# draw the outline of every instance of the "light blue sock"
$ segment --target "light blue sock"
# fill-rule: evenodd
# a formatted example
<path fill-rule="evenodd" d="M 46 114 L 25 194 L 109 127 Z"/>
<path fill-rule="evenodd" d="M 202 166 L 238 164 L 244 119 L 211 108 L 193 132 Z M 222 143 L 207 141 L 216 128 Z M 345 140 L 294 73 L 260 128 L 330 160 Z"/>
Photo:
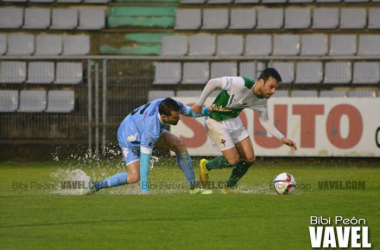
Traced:
<path fill-rule="evenodd" d="M 186 149 L 184 152 L 176 153 L 176 156 L 179 166 L 184 174 L 189 184 L 190 189 L 194 189 L 196 184 L 194 171 L 193 168 L 192 160 Z"/>
<path fill-rule="evenodd" d="M 107 188 L 114 187 L 127 184 L 127 181 L 128 173 L 119 173 L 106 179 L 102 181 L 95 183 L 94 186 L 96 190 L 97 191 L 103 188 Z"/>

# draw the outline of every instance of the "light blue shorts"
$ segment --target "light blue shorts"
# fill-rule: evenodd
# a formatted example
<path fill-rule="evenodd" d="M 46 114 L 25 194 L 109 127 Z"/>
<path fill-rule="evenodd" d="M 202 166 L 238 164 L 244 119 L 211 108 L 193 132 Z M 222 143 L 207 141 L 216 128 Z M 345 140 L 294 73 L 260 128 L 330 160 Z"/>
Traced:
<path fill-rule="evenodd" d="M 121 147 L 123 156 L 127 166 L 132 163 L 140 160 L 140 149 L 132 148 Z"/>

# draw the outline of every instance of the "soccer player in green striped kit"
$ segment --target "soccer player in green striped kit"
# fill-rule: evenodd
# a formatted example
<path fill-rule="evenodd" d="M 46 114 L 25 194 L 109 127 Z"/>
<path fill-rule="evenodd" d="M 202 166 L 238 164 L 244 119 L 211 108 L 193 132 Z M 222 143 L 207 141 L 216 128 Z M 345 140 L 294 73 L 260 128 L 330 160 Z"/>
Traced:
<path fill-rule="evenodd" d="M 229 167 L 233 167 L 232 172 L 225 186 L 221 191 L 225 194 L 236 192 L 235 188 L 238 181 L 245 175 L 249 168 L 255 161 L 254 149 L 247 130 L 243 125 L 241 120 L 238 115 L 244 108 L 248 108 L 258 112 L 260 122 L 265 129 L 284 144 L 288 146 L 293 150 L 297 150 L 296 143 L 284 136 L 273 124 L 269 119 L 267 108 L 267 101 L 275 92 L 282 80 L 280 75 L 275 68 L 266 68 L 260 75 L 257 80 L 244 77 L 225 77 L 210 79 L 204 88 L 201 95 L 192 108 L 195 113 L 200 113 L 203 105 L 206 99 L 212 91 L 218 88 L 222 89 L 219 94 L 213 102 L 214 110 L 205 121 L 206 130 L 211 140 L 218 149 L 222 151 L 222 155 L 215 158 L 209 161 L 202 159 L 200 163 L 200 181 L 206 186 L 209 178 L 209 172 L 214 169 L 219 169 Z"/>

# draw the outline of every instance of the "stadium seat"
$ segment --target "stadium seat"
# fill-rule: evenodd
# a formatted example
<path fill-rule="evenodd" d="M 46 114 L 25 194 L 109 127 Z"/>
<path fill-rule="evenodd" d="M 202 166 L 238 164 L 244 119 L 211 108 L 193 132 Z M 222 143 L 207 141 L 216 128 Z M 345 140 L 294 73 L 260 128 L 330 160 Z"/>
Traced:
<path fill-rule="evenodd" d="M 280 74 L 282 79 L 282 83 L 285 84 L 289 84 L 294 82 L 294 71 L 295 73 L 294 67 L 294 63 L 292 62 L 273 62 L 272 67 L 276 69 Z"/>
<path fill-rule="evenodd" d="M 292 90 L 291 93 L 291 97 L 318 97 L 318 94 L 316 90 Z"/>
<path fill-rule="evenodd" d="M 5 2 L 14 3 L 24 3 L 28 1 L 29 0 L 2 0 L 2 2 L 7 3 Z"/>
<path fill-rule="evenodd" d="M 62 39 L 61 35 L 37 35 L 36 38 L 36 48 L 35 55 L 60 55 L 62 52 L 63 45 L 62 44 Z"/>
<path fill-rule="evenodd" d="M 324 77 L 324 83 L 327 84 L 347 84 L 351 82 L 352 78 L 352 69 L 351 62 L 327 62 L 325 63 L 324 72 L 325 76 Z"/>
<path fill-rule="evenodd" d="M 358 55 L 380 55 L 380 35 L 359 35 L 359 42 Z"/>
<path fill-rule="evenodd" d="M 301 55 L 309 56 L 310 55 L 315 55 L 322 56 L 327 54 L 328 50 L 328 38 L 326 34 L 312 34 L 310 35 L 302 35 L 302 40 L 301 45 L 302 43 L 301 50 Z"/>
<path fill-rule="evenodd" d="M 272 36 L 270 35 L 247 35 L 246 37 L 245 50 L 244 55 L 248 56 L 265 55 L 263 56 L 272 54 Z"/>
<path fill-rule="evenodd" d="M 338 28 L 339 24 L 339 9 L 337 8 L 314 8 L 313 17 L 313 23 L 312 28 L 315 29 L 334 29 Z"/>
<path fill-rule="evenodd" d="M 317 3 L 339 3 L 343 0 L 316 0 Z"/>
<path fill-rule="evenodd" d="M 364 29 L 367 25 L 366 9 L 364 8 L 341 8 L 340 21 L 340 29 Z"/>
<path fill-rule="evenodd" d="M 19 103 L 18 96 L 18 91 L 16 90 L 0 90 L 0 112 L 13 112 L 17 110 L 18 108 Z"/>
<path fill-rule="evenodd" d="M 243 36 L 241 35 L 219 35 L 217 38 L 217 51 L 216 55 L 221 56 L 238 56 L 243 54 L 244 46 Z"/>
<path fill-rule="evenodd" d="M 83 3 L 88 4 L 106 4 L 112 1 L 110 0 L 84 0 Z"/>
<path fill-rule="evenodd" d="M 253 29 L 256 27 L 256 10 L 253 8 L 243 8 L 245 9 L 239 8 L 232 8 L 230 12 L 230 22 L 229 29 L 237 30 L 248 29 L 248 30 Z"/>
<path fill-rule="evenodd" d="M 233 0 L 208 0 L 207 3 L 208 4 L 228 4 L 233 2 Z"/>
<path fill-rule="evenodd" d="M 181 67 L 181 63 L 179 62 L 156 62 L 155 75 L 153 83 L 154 84 L 178 84 L 181 80 L 181 73 L 182 75 Z"/>
<path fill-rule="evenodd" d="M 379 83 L 380 79 L 380 63 L 378 62 L 354 62 L 354 66 L 353 83 L 356 84 L 375 84 Z"/>
<path fill-rule="evenodd" d="M 370 29 L 380 29 L 380 8 L 375 8 L 371 7 L 369 10 L 368 24 L 367 28 Z"/>
<path fill-rule="evenodd" d="M 258 12 L 258 20 L 257 29 L 281 29 L 284 25 L 283 21 L 284 17 L 283 9 L 281 8 L 268 8 L 266 9 L 260 9 Z"/>
<path fill-rule="evenodd" d="M 197 97 L 197 98 L 201 95 L 202 91 L 203 90 L 180 90 L 176 92 L 176 97 Z"/>
<path fill-rule="evenodd" d="M 77 9 L 73 9 L 65 8 L 67 9 L 59 8 L 54 8 L 56 9 L 52 9 L 52 25 L 51 23 L 50 29 L 64 30 L 71 30 L 75 29 L 78 25 L 78 13 Z"/>
<path fill-rule="evenodd" d="M 76 3 L 80 3 L 84 0 L 57 0 L 57 3 L 65 3 L 69 4 Z"/>
<path fill-rule="evenodd" d="M 16 83 L 16 84 L 25 82 L 26 78 L 26 62 L 18 61 L 2 61 L 0 67 L 0 83 Z"/>
<path fill-rule="evenodd" d="M 214 35 L 204 34 L 202 35 L 196 35 L 190 36 L 189 52 L 188 56 L 211 56 L 215 55 L 216 51 L 216 40 Z"/>
<path fill-rule="evenodd" d="M 206 30 L 222 30 L 227 28 L 229 24 L 229 16 L 228 9 L 226 8 L 215 8 L 211 9 L 204 9 L 203 12 L 203 20 L 201 29 Z"/>
<path fill-rule="evenodd" d="M 275 93 L 270 97 L 273 98 L 277 98 L 275 97 L 279 98 L 284 97 L 289 97 L 289 91 L 287 90 L 275 90 Z"/>
<path fill-rule="evenodd" d="M 64 37 L 63 50 L 63 55 L 87 55 L 90 51 L 90 39 L 88 35 L 65 35 Z"/>
<path fill-rule="evenodd" d="M 374 98 L 376 97 L 376 93 L 375 91 L 367 90 L 352 90 L 350 91 L 349 92 L 349 97 L 364 98 Z"/>
<path fill-rule="evenodd" d="M 5 34 L 0 34 L 0 55 L 2 55 L 6 53 L 7 49 L 7 35 Z"/>
<path fill-rule="evenodd" d="M 105 11 L 102 9 L 82 9 L 80 10 L 79 21 L 79 25 L 76 29 L 83 30 L 99 30 L 104 28 L 105 26 Z"/>
<path fill-rule="evenodd" d="M 320 97 L 327 97 L 331 98 L 332 97 L 340 97 L 342 98 L 346 97 L 346 91 L 342 90 L 341 91 L 337 90 L 321 90 L 320 93 Z"/>
<path fill-rule="evenodd" d="M 54 82 L 54 84 L 78 84 L 82 82 L 83 75 L 82 64 L 83 63 L 75 62 L 57 62 L 56 65 L 56 78 Z"/>
<path fill-rule="evenodd" d="M 75 92 L 72 90 L 51 90 L 48 92 L 47 103 L 47 108 L 45 112 L 66 113 L 68 113 L 74 110 L 75 102 Z"/>
<path fill-rule="evenodd" d="M 39 84 L 49 84 L 53 83 L 54 79 L 54 62 L 29 62 L 28 67 L 28 78 L 26 82 L 28 83 Z"/>
<path fill-rule="evenodd" d="M 24 20 L 24 24 L 22 28 L 25 29 L 47 29 L 50 25 L 50 9 L 46 8 L 27 8 L 25 9 Z"/>
<path fill-rule="evenodd" d="M 235 0 L 234 3 L 237 4 L 256 4 L 260 2 L 262 0 Z"/>
<path fill-rule="evenodd" d="M 187 55 L 188 51 L 188 44 L 187 39 L 188 39 L 186 35 L 174 35 L 172 36 L 163 36 L 162 38 L 162 42 L 161 55 L 164 56 L 183 56 Z"/>
<path fill-rule="evenodd" d="M 316 0 L 288 0 L 288 3 L 312 3 Z"/>
<path fill-rule="evenodd" d="M 208 0 L 181 0 L 180 3 L 183 4 L 203 4 Z"/>
<path fill-rule="evenodd" d="M 330 46 L 329 55 L 355 55 L 357 50 L 356 35 L 338 35 L 334 34 L 330 36 Z"/>
<path fill-rule="evenodd" d="M 344 2 L 349 3 L 363 3 L 371 1 L 369 0 L 344 0 Z"/>
<path fill-rule="evenodd" d="M 209 64 L 206 62 L 185 62 L 183 65 L 183 71 L 182 84 L 206 84 L 209 79 L 210 72 L 209 68 Z"/>
<path fill-rule="evenodd" d="M 275 34 L 273 38 L 274 42 L 273 43 L 273 55 L 298 55 L 300 51 L 300 42 L 299 35 L 278 34 Z"/>
<path fill-rule="evenodd" d="M 256 79 L 258 78 L 260 73 L 265 69 L 265 63 L 261 62 L 253 61 L 254 62 L 249 61 L 247 62 L 240 62 L 239 65 L 239 75 L 241 76 L 248 77 L 252 79 Z"/>
<path fill-rule="evenodd" d="M 0 29 L 16 29 L 20 28 L 23 24 L 23 9 L 21 8 L 5 7 L 7 8 L 0 8 Z"/>
<path fill-rule="evenodd" d="M 30 3 L 53 3 L 57 0 L 29 0 Z"/>
<path fill-rule="evenodd" d="M 175 26 L 174 29 L 177 30 L 196 30 L 200 28 L 201 26 L 201 9 L 177 9 L 176 14 L 175 22 Z"/>
<path fill-rule="evenodd" d="M 287 2 L 287 0 L 262 0 L 261 3 L 264 4 L 272 4 L 283 3 L 283 4 Z"/>
<path fill-rule="evenodd" d="M 173 98 L 175 95 L 174 90 L 152 90 L 148 92 L 148 102 L 150 102 L 157 99 L 171 97 L 169 98 Z"/>
<path fill-rule="evenodd" d="M 34 35 L 20 34 L 14 34 L 12 33 L 8 35 L 8 46 L 7 55 L 30 55 L 34 53 L 35 47 Z"/>
<path fill-rule="evenodd" d="M 297 65 L 296 74 L 296 78 L 295 83 L 308 84 L 318 84 L 322 82 L 323 78 L 323 71 L 322 62 L 298 62 Z"/>
<path fill-rule="evenodd" d="M 286 8 L 285 13 L 285 23 L 284 28 L 287 29 L 306 29 L 310 28 L 311 22 L 311 12 L 309 8 Z"/>
<path fill-rule="evenodd" d="M 225 76 L 237 76 L 237 63 L 235 62 L 212 62 L 211 65 L 211 74 L 210 78 L 217 78 Z"/>
<path fill-rule="evenodd" d="M 20 93 L 20 103 L 19 107 L 18 112 L 41 112 L 45 110 L 46 108 L 46 104 L 47 100 L 46 95 L 46 91 L 42 90 L 21 90 Z"/>

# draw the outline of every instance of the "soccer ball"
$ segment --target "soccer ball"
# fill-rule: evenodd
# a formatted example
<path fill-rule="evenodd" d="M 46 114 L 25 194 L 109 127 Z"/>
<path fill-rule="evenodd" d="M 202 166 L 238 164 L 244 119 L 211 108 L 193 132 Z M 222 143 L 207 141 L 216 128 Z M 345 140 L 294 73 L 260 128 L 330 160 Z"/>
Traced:
<path fill-rule="evenodd" d="M 277 193 L 281 195 L 285 195 L 290 194 L 294 191 L 296 187 L 296 183 L 295 178 L 290 174 L 285 172 L 276 176 L 273 181 L 273 186 Z"/>

